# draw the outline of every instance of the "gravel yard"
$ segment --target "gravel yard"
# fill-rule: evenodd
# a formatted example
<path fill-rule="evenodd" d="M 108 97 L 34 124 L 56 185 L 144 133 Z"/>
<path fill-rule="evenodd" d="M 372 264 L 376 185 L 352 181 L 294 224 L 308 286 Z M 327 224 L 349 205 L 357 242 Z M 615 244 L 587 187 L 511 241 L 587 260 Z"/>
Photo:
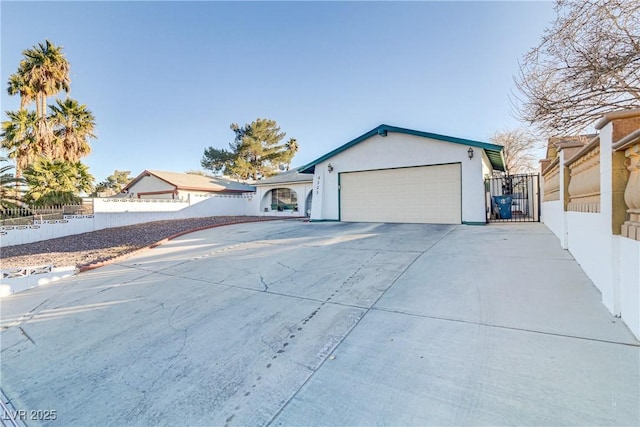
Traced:
<path fill-rule="evenodd" d="M 225 216 L 158 221 L 95 231 L 37 242 L 0 248 L 0 268 L 22 267 L 51 264 L 55 267 L 70 266 L 75 266 L 79 268 L 111 259 L 151 245 L 174 235 L 204 228 L 243 222 L 264 221 L 282 219 L 281 217 Z"/>

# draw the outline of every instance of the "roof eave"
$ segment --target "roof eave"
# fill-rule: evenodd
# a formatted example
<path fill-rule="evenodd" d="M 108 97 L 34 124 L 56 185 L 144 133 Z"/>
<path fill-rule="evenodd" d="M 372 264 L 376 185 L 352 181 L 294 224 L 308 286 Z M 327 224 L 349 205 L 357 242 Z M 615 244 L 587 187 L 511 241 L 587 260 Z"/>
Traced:
<path fill-rule="evenodd" d="M 145 170 L 142 172 L 135 178 L 126 185 L 123 189 L 124 190 L 122 191 L 127 190 L 145 177 L 152 176 L 174 187 L 174 190 L 177 189 L 177 185 L 162 178 L 158 176 L 152 172 L 148 170 Z"/>
<path fill-rule="evenodd" d="M 227 188 L 229 187 L 220 186 L 220 188 L 204 187 L 179 186 L 175 189 L 185 191 L 190 191 L 213 192 L 241 192 L 254 191 L 250 185 L 247 189 Z"/>
<path fill-rule="evenodd" d="M 358 137 L 335 149 L 315 160 L 301 167 L 298 171 L 301 173 L 314 173 L 316 165 L 335 156 L 336 155 L 369 138 L 378 134 L 391 132 L 402 133 L 432 139 L 480 148 L 484 150 L 491 163 L 493 168 L 504 172 L 504 161 L 502 157 L 502 146 L 483 142 L 436 134 L 382 124 L 368 132 Z M 500 160 L 492 160 L 489 151 L 498 153 Z"/>
<path fill-rule="evenodd" d="M 285 181 L 269 182 L 265 182 L 259 181 L 253 184 L 255 186 L 279 185 L 282 184 L 291 184 L 308 183 L 313 182 L 313 180 L 312 175 L 309 179 L 299 180 L 289 180 Z"/>

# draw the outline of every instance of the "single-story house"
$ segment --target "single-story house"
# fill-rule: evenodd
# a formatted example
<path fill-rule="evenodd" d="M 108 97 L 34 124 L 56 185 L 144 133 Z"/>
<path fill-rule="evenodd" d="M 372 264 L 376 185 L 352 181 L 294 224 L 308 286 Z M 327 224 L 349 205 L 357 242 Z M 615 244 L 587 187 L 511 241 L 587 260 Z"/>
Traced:
<path fill-rule="evenodd" d="M 484 179 L 495 171 L 504 171 L 503 147 L 499 145 L 391 126 L 382 124 L 298 169 L 298 174 L 313 173 L 311 221 L 397 222 L 404 223 L 486 224 L 487 212 Z"/>
<path fill-rule="evenodd" d="M 281 212 L 284 214 L 309 216 L 311 211 L 312 201 L 312 192 L 313 174 L 300 174 L 297 168 L 287 171 L 253 183 L 256 188 L 256 196 L 260 202 L 259 209 L 260 213 L 271 212 Z"/>
<path fill-rule="evenodd" d="M 194 174 L 149 170 L 145 170 L 124 187 L 123 192 L 130 197 L 149 199 L 188 199 L 197 196 L 205 196 L 215 194 L 242 194 L 248 192 L 255 192 L 255 187 L 253 186 L 217 177 L 213 177 Z"/>

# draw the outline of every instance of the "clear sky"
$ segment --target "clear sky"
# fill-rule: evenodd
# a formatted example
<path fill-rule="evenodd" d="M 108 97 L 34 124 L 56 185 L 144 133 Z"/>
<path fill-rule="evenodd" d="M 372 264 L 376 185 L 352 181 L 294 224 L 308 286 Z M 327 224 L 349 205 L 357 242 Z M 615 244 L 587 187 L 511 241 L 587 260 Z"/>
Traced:
<path fill-rule="evenodd" d="M 18 109 L 19 98 L 6 95 L 7 77 L 16 71 L 23 50 L 47 39 L 62 47 L 71 67 L 71 96 L 89 107 L 96 117 L 98 139 L 92 141 L 92 154 L 83 160 L 99 182 L 116 170 L 131 170 L 133 177 L 146 169 L 177 171 L 198 170 L 205 147 L 227 148 L 234 136 L 230 123 L 246 124 L 260 117 L 276 120 L 288 137 L 295 137 L 301 147 L 292 164 L 299 167 L 383 123 L 424 131 L 488 142 L 494 131 L 519 126 L 508 101 L 520 57 L 536 44 L 554 16 L 552 2 L 292 2 L 152 2 L 19 2 L 0 1 L 1 45 L 2 111 Z"/>

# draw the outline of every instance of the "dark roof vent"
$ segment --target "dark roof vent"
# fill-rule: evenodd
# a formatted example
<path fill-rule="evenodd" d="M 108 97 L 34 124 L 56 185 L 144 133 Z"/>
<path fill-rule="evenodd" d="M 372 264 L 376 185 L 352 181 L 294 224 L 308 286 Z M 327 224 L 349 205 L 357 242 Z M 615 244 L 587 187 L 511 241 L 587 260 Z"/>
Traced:
<path fill-rule="evenodd" d="M 377 132 L 377 134 L 383 137 L 386 137 L 387 135 L 387 130 L 385 129 L 378 129 Z"/>

